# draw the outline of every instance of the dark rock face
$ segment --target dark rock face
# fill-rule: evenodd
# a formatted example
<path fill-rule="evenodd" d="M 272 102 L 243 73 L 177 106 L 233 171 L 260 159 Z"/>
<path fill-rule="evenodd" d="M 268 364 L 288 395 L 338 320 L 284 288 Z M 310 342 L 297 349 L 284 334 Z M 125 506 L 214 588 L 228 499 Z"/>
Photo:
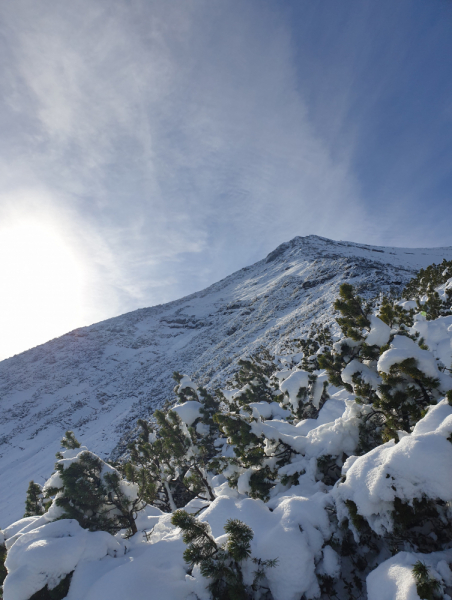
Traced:
<path fill-rule="evenodd" d="M 41 482 L 52 472 L 54 455 L 65 430 L 72 429 L 83 443 L 102 456 L 120 455 L 138 417 L 148 417 L 172 392 L 173 382 L 171 375 L 176 370 L 191 375 L 204 385 L 221 386 L 235 370 L 238 358 L 263 346 L 276 353 L 284 353 L 285 343 L 305 332 L 313 320 L 319 323 L 333 323 L 331 306 L 343 281 L 350 281 L 363 295 L 373 295 L 382 291 L 400 290 L 419 268 L 452 256 L 452 248 L 418 250 L 374 247 L 310 236 L 296 238 L 281 245 L 264 259 L 235 273 L 204 290 L 168 304 L 138 310 L 70 333 L 0 363 L 0 395 L 2 406 L 0 418 L 0 479 L 2 490 L 0 501 L 1 526 L 22 514 L 26 488 L 31 478 Z"/>

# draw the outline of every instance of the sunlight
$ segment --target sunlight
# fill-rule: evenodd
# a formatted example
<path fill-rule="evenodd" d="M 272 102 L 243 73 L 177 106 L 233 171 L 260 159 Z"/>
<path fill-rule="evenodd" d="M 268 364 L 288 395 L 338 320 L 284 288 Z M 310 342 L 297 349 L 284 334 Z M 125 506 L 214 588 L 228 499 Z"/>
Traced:
<path fill-rule="evenodd" d="M 82 302 L 84 277 L 82 264 L 62 235 L 47 223 L 31 220 L 29 221 L 18 221 L 8 226 L 0 226 L 0 359 L 8 357 L 49 340 L 81 325 L 82 321 Z"/>

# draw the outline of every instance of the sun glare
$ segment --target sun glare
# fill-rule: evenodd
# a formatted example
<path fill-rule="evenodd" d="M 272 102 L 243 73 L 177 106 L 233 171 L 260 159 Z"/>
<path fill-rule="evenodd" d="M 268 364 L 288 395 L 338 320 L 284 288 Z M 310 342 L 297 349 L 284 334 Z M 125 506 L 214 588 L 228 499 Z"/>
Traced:
<path fill-rule="evenodd" d="M 21 222 L 8 226 L 0 227 L 0 359 L 4 359 L 62 334 L 81 325 L 82 320 L 83 271 L 81 262 L 62 235 L 49 225 L 37 222 Z"/>

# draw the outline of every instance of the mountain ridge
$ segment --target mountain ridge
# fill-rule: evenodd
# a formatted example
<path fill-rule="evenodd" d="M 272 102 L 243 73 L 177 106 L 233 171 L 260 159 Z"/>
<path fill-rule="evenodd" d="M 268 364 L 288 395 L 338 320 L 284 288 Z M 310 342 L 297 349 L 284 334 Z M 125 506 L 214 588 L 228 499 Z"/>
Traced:
<path fill-rule="evenodd" d="M 311 322 L 332 323 L 331 307 L 341 282 L 350 281 L 365 295 L 392 289 L 399 291 L 418 269 L 445 258 L 452 259 L 452 248 L 393 248 L 329 240 L 316 235 L 293 239 L 280 245 L 263 259 L 230 275 L 205 289 L 169 303 L 141 309 L 76 330 L 0 363 L 0 394 L 3 409 L 0 419 L 0 476 L 4 492 L 0 505 L 0 527 L 5 519 L 19 516 L 28 480 L 38 475 L 46 479 L 53 467 L 53 456 L 66 429 L 73 429 L 85 445 L 105 457 L 113 453 L 118 457 L 137 418 L 149 416 L 171 394 L 173 370 L 187 372 L 203 384 L 222 385 L 234 371 L 238 358 L 264 346 L 276 353 L 284 353 L 285 345 L 308 329 Z"/>

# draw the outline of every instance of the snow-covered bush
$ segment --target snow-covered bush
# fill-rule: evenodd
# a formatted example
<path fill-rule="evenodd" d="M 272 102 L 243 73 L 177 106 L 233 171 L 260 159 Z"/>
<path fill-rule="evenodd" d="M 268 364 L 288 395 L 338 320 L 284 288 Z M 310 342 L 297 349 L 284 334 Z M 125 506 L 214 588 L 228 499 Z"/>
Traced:
<path fill-rule="evenodd" d="M 51 509 L 58 518 L 75 519 L 82 527 L 92 531 L 104 530 L 113 533 L 125 528 L 133 535 L 137 532 L 135 517 L 136 513 L 145 507 L 149 499 L 146 495 L 146 487 L 123 479 L 117 470 L 84 447 L 80 447 L 72 432 L 67 432 L 61 444 L 67 449 L 57 454 L 58 461 L 55 466 L 56 471 L 44 485 L 43 491 L 47 498 L 53 498 Z"/>
<path fill-rule="evenodd" d="M 418 422 L 410 434 L 403 435 L 398 443 L 392 440 L 359 457 L 354 457 L 347 461 L 344 481 L 338 483 L 334 490 L 339 519 L 349 517 L 347 506 L 353 503 L 359 516 L 367 521 L 372 530 L 380 536 L 392 535 L 401 547 L 407 540 L 415 551 L 427 552 L 443 548 L 452 537 L 452 480 L 450 476 L 452 461 L 452 409 L 446 398 L 437 405 L 430 408 L 426 416 Z M 352 523 L 352 527 L 359 538 L 359 528 Z"/>
<path fill-rule="evenodd" d="M 24 517 L 34 516 L 43 514 L 45 512 L 44 507 L 44 500 L 41 486 L 33 481 L 30 481 L 29 486 L 27 491 L 27 495 L 25 505 L 25 512 Z"/>
<path fill-rule="evenodd" d="M 5 563 L 8 573 L 4 583 L 4 598 L 14 600 L 27 600 L 37 592 L 44 589 L 48 591 L 55 590 L 59 585 L 62 599 L 68 591 L 70 577 L 79 563 L 101 559 L 108 555 L 115 556 L 123 553 L 123 544 L 106 532 L 100 531 L 92 533 L 83 528 L 74 520 L 63 519 L 36 527 L 30 530 L 24 528 L 9 548 L 7 558 Z"/>
<path fill-rule="evenodd" d="M 182 510 L 178 510 L 173 514 L 172 523 L 183 531 L 183 540 L 188 546 L 184 553 L 184 560 L 192 566 L 199 565 L 201 574 L 212 581 L 207 586 L 214 600 L 246 600 L 256 596 L 256 591 L 260 598 L 262 590 L 268 589 L 262 582 L 265 578 L 265 570 L 276 565 L 278 560 L 263 560 L 255 558 L 250 560 L 258 566 L 254 573 L 254 578 L 250 587 L 245 584 L 241 565 L 245 560 L 250 559 L 251 551 L 250 543 L 254 535 L 250 527 L 238 519 L 228 519 L 224 527 L 228 539 L 221 546 L 217 544 L 211 533 L 208 523 L 200 521 L 193 516 Z"/>
<path fill-rule="evenodd" d="M 202 388 L 198 389 L 188 377 L 175 373 L 175 379 L 179 382 L 175 389 L 178 396 L 178 403 L 166 412 L 158 410 L 154 413 L 154 419 L 150 422 L 138 421 L 141 431 L 136 442 L 129 445 L 130 462 L 125 465 L 124 472 L 130 481 L 136 482 L 141 491 L 141 481 L 152 488 L 152 502 L 163 509 L 169 511 L 182 507 L 193 498 L 201 496 L 213 501 L 214 497 L 209 481 L 208 464 L 217 452 L 214 442 L 218 435 L 218 430 L 213 421 L 213 414 L 219 410 L 219 401 Z M 185 400 L 189 389 L 189 397 L 198 399 Z"/>
<path fill-rule="evenodd" d="M 264 600 L 358 599 L 389 600 L 449 599 L 452 592 L 452 484 L 451 475 L 452 453 L 452 264 L 446 263 L 422 271 L 407 287 L 405 297 L 360 298 L 352 286 L 344 283 L 335 306 L 339 335 L 335 339 L 327 328 L 315 326 L 302 339 L 294 339 L 293 353 L 274 357 L 264 350 L 240 360 L 238 371 L 225 390 L 210 390 L 199 387 L 186 375 L 175 373 L 175 400 L 138 424 L 139 432 L 124 462 L 111 466 L 86 449 L 68 431 L 54 473 L 42 489 L 30 485 L 26 517 L 0 533 L 0 554 L 3 540 L 7 555 L 4 600 L 30 600 L 37 592 L 71 600 L 113 600 L 155 598 L 162 600 L 196 600 L 249 598 Z"/>

